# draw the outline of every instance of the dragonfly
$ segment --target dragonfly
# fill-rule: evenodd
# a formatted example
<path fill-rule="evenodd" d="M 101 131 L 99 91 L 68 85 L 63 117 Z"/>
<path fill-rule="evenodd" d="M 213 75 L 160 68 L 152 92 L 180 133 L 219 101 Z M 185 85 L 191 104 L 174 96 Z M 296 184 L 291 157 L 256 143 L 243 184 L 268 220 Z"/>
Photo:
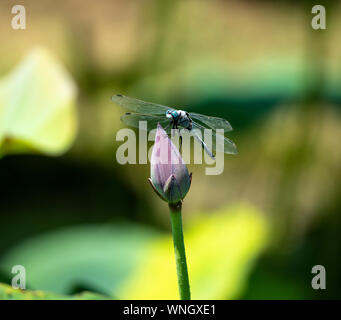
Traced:
<path fill-rule="evenodd" d="M 200 143 L 202 147 L 211 158 L 215 160 L 215 152 L 217 143 L 223 147 L 223 152 L 227 154 L 238 154 L 237 148 L 233 141 L 222 135 L 216 133 L 216 129 L 223 129 L 224 133 L 232 131 L 232 127 L 228 121 L 222 118 L 205 115 L 193 112 L 189 112 L 150 102 L 144 101 L 119 94 L 117 94 L 112 96 L 112 101 L 129 111 L 127 112 L 121 117 L 121 121 L 125 124 L 136 128 L 140 128 L 140 121 L 147 121 L 147 131 L 149 131 L 156 128 L 159 122 L 164 128 L 169 135 L 171 129 L 179 129 L 179 127 L 189 131 L 196 139 Z M 212 142 L 209 147 L 203 140 L 205 129 L 212 129 Z M 200 136 L 197 131 L 201 132 Z"/>

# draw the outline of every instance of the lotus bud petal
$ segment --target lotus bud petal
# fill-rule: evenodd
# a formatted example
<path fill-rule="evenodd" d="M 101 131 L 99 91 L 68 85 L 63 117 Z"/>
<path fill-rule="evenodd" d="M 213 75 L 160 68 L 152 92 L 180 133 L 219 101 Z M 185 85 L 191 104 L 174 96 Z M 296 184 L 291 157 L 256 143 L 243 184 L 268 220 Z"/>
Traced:
<path fill-rule="evenodd" d="M 191 183 L 192 174 L 189 174 L 188 169 L 182 158 L 180 153 L 160 124 L 158 124 L 155 138 L 155 142 L 151 157 L 151 178 L 149 181 L 156 192 L 161 198 L 169 203 L 177 203 L 183 200 L 189 190 Z"/>

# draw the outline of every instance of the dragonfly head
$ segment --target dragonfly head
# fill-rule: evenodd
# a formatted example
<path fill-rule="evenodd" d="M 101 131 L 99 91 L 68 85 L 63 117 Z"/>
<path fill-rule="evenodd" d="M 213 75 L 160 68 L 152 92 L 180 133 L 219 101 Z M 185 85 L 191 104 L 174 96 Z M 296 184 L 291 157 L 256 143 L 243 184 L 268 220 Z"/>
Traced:
<path fill-rule="evenodd" d="M 175 110 L 167 110 L 166 112 L 166 116 L 168 119 L 177 120 L 178 116 L 179 118 L 179 113 Z"/>

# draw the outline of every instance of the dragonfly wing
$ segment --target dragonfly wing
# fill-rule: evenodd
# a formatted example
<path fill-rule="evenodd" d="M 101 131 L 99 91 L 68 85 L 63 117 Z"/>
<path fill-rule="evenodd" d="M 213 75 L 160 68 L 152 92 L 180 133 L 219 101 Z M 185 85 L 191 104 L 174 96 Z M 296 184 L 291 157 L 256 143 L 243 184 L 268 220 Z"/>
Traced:
<path fill-rule="evenodd" d="M 228 121 L 222 118 L 208 116 L 196 113 L 190 113 L 190 117 L 193 119 L 200 121 L 202 123 L 207 127 L 213 129 L 224 129 L 225 132 L 228 132 L 233 130 L 232 127 Z"/>
<path fill-rule="evenodd" d="M 224 153 L 229 154 L 238 154 L 238 151 L 236 146 L 233 141 L 227 138 L 223 135 L 221 134 L 217 134 L 215 130 L 212 130 L 212 144 L 211 142 L 212 147 L 210 148 L 213 154 L 215 154 L 217 149 L 217 142 L 219 150 L 223 150 Z M 201 132 L 202 137 L 205 137 L 204 133 L 205 129 L 209 129 L 195 122 L 193 122 L 192 125 L 194 129 L 199 129 Z"/>
<path fill-rule="evenodd" d="M 225 137 L 223 136 L 225 135 L 219 134 L 217 136 L 216 132 L 213 131 L 212 133 L 212 137 L 213 141 L 212 140 L 213 150 L 216 150 L 217 148 L 217 142 L 223 146 L 224 152 L 224 153 L 229 154 L 238 154 L 238 151 L 236 146 L 234 142 L 231 140 Z"/>
<path fill-rule="evenodd" d="M 164 116 L 160 117 L 161 116 L 150 115 L 135 113 L 126 113 L 122 116 L 121 117 L 121 121 L 125 124 L 132 127 L 139 128 L 141 127 L 142 130 L 145 130 L 149 131 L 157 128 L 157 124 L 160 123 L 162 127 L 166 130 L 167 133 L 170 133 L 171 125 L 169 125 L 170 122 L 171 121 Z M 144 127 L 140 126 L 140 121 L 146 121 L 147 123 L 147 127 Z"/>
<path fill-rule="evenodd" d="M 111 96 L 111 100 L 117 104 L 130 111 L 143 114 L 165 115 L 167 110 L 173 110 L 173 109 L 166 106 L 161 105 L 132 98 L 118 94 Z"/>

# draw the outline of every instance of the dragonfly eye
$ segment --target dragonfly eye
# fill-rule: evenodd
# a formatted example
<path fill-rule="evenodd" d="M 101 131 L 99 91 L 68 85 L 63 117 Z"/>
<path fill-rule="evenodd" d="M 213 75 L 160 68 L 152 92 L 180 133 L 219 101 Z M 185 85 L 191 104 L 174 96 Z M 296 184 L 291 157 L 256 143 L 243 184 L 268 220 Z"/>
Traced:
<path fill-rule="evenodd" d="M 177 111 L 173 111 L 171 114 L 174 119 L 177 119 L 179 115 Z"/>

